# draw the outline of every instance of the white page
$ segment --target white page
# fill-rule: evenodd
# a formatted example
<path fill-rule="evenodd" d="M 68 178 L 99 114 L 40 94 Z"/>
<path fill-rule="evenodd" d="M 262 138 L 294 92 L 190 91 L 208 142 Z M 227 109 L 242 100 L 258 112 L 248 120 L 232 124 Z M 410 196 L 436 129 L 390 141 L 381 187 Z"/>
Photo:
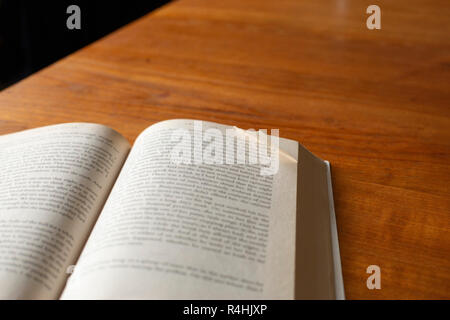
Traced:
<path fill-rule="evenodd" d="M 0 136 L 0 299 L 54 299 L 58 298 L 65 284 L 67 267 L 75 262 L 118 174 L 130 147 L 127 140 L 111 129 L 100 125 L 81 123 L 73 123 L 46 127 Z"/>
<path fill-rule="evenodd" d="M 280 139 L 280 162 L 278 174 L 270 177 L 263 177 L 253 168 L 243 165 L 176 165 L 170 163 L 169 154 L 174 145 L 169 138 L 174 129 L 193 129 L 193 120 L 170 120 L 153 125 L 139 136 L 110 195 L 62 296 L 63 299 L 246 299 L 272 298 L 291 299 L 294 294 L 297 163 L 298 143 L 285 139 Z M 228 126 L 203 122 L 203 128 L 217 128 L 223 132 Z"/>

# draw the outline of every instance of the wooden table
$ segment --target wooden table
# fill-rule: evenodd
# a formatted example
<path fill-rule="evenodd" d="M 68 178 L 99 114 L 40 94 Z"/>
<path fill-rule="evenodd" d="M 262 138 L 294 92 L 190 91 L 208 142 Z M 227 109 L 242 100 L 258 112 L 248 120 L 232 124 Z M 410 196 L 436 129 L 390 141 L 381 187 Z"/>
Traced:
<path fill-rule="evenodd" d="M 0 134 L 57 123 L 79 121 L 102 123 L 113 127 L 133 141 L 142 130 L 154 122 L 170 118 L 195 118 L 237 125 L 246 128 L 280 128 L 281 136 L 298 140 L 314 153 L 331 162 L 343 271 L 347 297 L 351 299 L 396 298 L 450 298 L 450 17 L 450 1 L 375 1 L 381 8 L 382 30 L 367 30 L 365 9 L 372 1 L 228 0 L 184 0 L 171 3 L 26 79 L 0 93 Z M 373 264 L 381 266 L 381 290 L 368 290 L 366 268 Z"/>

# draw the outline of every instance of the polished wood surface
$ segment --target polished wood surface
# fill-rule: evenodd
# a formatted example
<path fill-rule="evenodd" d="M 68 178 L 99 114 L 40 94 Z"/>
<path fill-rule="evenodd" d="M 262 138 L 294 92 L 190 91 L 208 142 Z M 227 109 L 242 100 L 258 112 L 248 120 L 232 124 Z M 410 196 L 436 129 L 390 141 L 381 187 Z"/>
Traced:
<path fill-rule="evenodd" d="M 298 140 L 314 153 L 331 162 L 336 210 L 344 279 L 347 299 L 401 298 L 450 298 L 450 1 L 376 1 L 381 8 L 382 30 L 367 30 L 365 10 L 371 1 L 229 0 L 184 0 L 173 2 L 39 72 L 0 93 L 0 134 L 57 123 L 78 121 L 102 123 L 111 126 L 133 141 L 140 132 L 152 123 L 169 118 L 195 118 L 236 125 L 246 128 L 279 128 L 281 136 Z M 368 290 L 366 268 L 373 264 L 381 266 L 381 290 Z"/>

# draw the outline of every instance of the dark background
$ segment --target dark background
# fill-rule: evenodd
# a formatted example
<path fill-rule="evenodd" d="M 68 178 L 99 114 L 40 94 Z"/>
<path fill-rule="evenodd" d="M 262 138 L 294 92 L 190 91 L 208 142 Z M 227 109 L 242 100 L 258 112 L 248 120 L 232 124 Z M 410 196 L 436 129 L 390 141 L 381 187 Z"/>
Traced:
<path fill-rule="evenodd" d="M 144 0 L 76 1 L 20 0 L 0 0 L 0 90 L 10 85 L 88 44 L 104 36 L 118 28 L 138 18 L 170 1 L 168 0 Z M 67 7 L 73 4 L 78 5 L 81 10 L 81 29 L 69 30 L 66 26 L 67 19 L 71 14 L 66 13 Z"/>

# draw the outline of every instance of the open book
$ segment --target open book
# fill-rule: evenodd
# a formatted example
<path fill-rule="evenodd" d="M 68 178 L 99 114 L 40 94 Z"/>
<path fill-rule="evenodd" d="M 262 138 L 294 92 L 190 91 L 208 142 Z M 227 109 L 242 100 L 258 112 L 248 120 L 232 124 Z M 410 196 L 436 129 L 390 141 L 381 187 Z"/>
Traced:
<path fill-rule="evenodd" d="M 195 160 L 191 163 L 174 160 L 173 154 L 184 134 L 194 133 L 197 121 L 181 119 L 156 123 L 141 133 L 132 148 L 124 137 L 112 129 L 98 124 L 74 123 L 56 125 L 0 136 L 0 298 L 5 299 L 324 299 L 344 299 L 344 293 L 334 210 L 329 164 L 316 157 L 295 141 L 279 138 L 277 168 L 272 174 L 262 173 L 271 164 L 219 164 L 199 160 L 197 146 L 203 152 L 208 151 L 208 139 L 192 140 L 193 149 L 178 150 L 178 155 L 187 154 Z M 237 128 L 209 122 L 201 122 L 203 130 L 217 135 L 234 129 L 236 139 L 248 132 Z M 245 140 L 248 146 L 255 134 Z"/>

